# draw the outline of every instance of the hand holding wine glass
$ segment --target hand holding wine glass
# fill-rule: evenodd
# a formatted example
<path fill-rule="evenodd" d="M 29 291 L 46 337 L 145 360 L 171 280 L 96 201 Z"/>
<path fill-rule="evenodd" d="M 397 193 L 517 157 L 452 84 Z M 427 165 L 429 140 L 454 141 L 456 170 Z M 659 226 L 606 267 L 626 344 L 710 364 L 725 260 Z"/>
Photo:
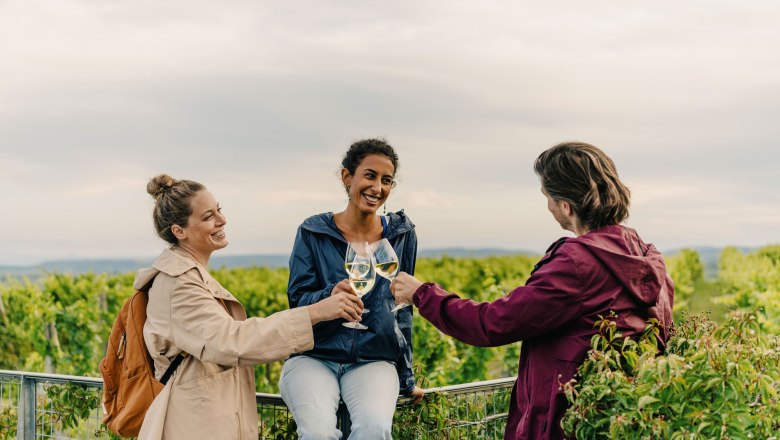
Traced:
<path fill-rule="evenodd" d="M 330 296 L 309 306 L 309 313 L 312 324 L 339 318 L 342 318 L 348 321 L 359 321 L 363 310 L 363 304 L 359 297 L 355 295 L 347 280 L 343 280 L 336 285 L 332 290 Z"/>
<path fill-rule="evenodd" d="M 404 272 L 400 272 L 395 278 L 391 285 L 391 291 L 396 301 L 401 307 L 413 304 L 413 295 L 423 283 L 415 277 Z"/>

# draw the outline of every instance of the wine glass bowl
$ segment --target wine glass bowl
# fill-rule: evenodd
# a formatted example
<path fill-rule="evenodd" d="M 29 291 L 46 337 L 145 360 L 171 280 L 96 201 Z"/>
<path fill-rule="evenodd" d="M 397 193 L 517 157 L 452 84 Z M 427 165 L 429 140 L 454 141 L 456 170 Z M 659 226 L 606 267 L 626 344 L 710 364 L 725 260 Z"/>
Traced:
<path fill-rule="evenodd" d="M 399 259 L 392 246 L 386 238 L 383 238 L 371 245 L 374 257 L 374 262 L 377 273 L 391 282 L 397 274 L 400 268 Z M 407 305 L 403 304 L 399 304 L 392 308 L 390 312 L 396 312 Z"/>
<path fill-rule="evenodd" d="M 368 244 L 365 242 L 349 242 L 345 256 L 345 269 L 349 277 L 358 277 L 365 276 L 370 269 L 371 263 L 371 251 Z"/>
<path fill-rule="evenodd" d="M 399 268 L 399 260 L 394 250 L 389 242 L 386 238 L 384 238 L 372 244 L 372 248 L 374 256 L 376 271 L 379 275 L 391 281 L 397 275 Z"/>
<path fill-rule="evenodd" d="M 345 258 L 345 267 L 350 285 L 357 296 L 361 297 L 371 291 L 375 284 L 376 273 L 373 263 L 373 258 L 371 248 L 367 242 L 349 242 Z M 341 324 L 350 328 L 363 330 L 369 328 L 358 322 L 346 322 Z M 364 308 L 363 314 L 369 312 L 368 308 Z"/>

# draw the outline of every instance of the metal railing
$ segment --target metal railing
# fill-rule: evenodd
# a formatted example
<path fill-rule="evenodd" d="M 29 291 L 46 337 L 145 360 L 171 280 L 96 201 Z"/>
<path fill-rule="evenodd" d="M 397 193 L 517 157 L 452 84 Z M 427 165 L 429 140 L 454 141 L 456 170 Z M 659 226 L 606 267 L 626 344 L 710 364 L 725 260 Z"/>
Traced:
<path fill-rule="evenodd" d="M 499 439 L 503 436 L 511 389 L 514 377 L 494 380 L 448 386 L 426 390 L 427 397 L 422 405 L 411 405 L 409 398 L 400 397 L 394 420 L 395 429 L 401 430 L 396 437 L 406 439 Z M 51 387 L 66 384 L 76 384 L 99 403 L 102 393 L 102 379 L 96 378 L 0 370 L 0 439 L 15 438 L 27 440 L 53 438 L 59 439 L 110 438 L 102 423 L 102 407 L 97 403 L 87 416 L 81 415 L 75 427 L 63 428 L 63 419 L 69 416 L 59 409 L 51 394 Z M 256 393 L 256 399 L 260 421 L 259 438 L 274 438 L 281 433 L 283 438 L 295 438 L 295 426 L 291 414 L 278 394 Z M 349 413 L 342 403 L 338 415 L 338 425 L 347 439 L 350 428 Z"/>

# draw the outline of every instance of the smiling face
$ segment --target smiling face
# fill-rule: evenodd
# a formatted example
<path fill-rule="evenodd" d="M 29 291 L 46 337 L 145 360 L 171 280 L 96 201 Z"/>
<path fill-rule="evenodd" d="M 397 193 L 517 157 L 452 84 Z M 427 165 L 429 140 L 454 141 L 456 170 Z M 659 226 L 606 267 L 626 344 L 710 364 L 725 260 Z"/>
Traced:
<path fill-rule="evenodd" d="M 192 212 L 188 219 L 187 227 L 176 225 L 172 226 L 172 230 L 179 240 L 178 244 L 193 255 L 197 260 L 205 265 L 213 251 L 226 247 L 228 243 L 224 229 L 227 221 L 222 213 L 222 209 L 210 191 L 205 189 L 197 192 L 190 201 Z"/>
<path fill-rule="evenodd" d="M 342 183 L 348 188 L 349 204 L 358 209 L 363 214 L 375 214 L 377 210 L 385 201 L 389 195 L 394 185 L 395 168 L 389 157 L 381 154 L 366 155 L 355 171 L 354 175 L 350 175 L 347 169 L 342 169 Z"/>

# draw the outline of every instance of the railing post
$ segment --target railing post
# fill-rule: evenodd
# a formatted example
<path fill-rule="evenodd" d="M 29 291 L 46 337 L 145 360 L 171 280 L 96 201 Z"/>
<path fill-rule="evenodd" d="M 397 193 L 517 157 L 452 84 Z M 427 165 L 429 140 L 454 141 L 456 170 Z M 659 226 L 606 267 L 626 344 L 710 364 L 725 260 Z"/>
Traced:
<path fill-rule="evenodd" d="M 25 440 L 32 440 L 35 438 L 36 406 L 36 378 L 28 377 L 21 375 L 21 397 L 19 401 L 18 415 L 17 438 Z"/>
<path fill-rule="evenodd" d="M 344 402 L 340 402 L 339 407 L 337 413 L 337 417 L 340 423 L 342 434 L 342 439 L 348 438 L 351 432 L 351 421 L 349 412 Z"/>

